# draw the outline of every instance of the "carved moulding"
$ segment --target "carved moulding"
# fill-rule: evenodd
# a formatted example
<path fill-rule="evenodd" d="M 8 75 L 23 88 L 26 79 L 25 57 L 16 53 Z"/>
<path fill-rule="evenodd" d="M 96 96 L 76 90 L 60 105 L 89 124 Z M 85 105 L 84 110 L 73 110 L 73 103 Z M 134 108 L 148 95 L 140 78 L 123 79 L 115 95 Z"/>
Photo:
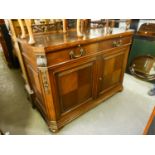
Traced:
<path fill-rule="evenodd" d="M 46 103 L 46 107 L 47 113 L 48 116 L 51 121 L 47 121 L 48 123 L 49 129 L 53 132 L 57 132 L 58 130 L 58 126 L 56 121 L 54 120 L 56 119 L 55 116 L 51 116 L 49 113 L 49 109 L 54 109 L 53 102 L 52 97 L 51 99 L 51 94 L 50 94 L 51 92 L 49 78 L 48 72 L 47 61 L 46 55 L 43 53 L 39 54 L 37 54 L 36 57 L 36 61 L 38 68 L 41 80 L 43 90 L 44 94 L 44 98 Z M 49 104 L 50 102 L 50 106 Z"/>
<path fill-rule="evenodd" d="M 45 55 L 43 54 L 39 54 L 41 55 L 36 55 L 36 62 L 38 67 L 47 67 L 47 59 Z"/>
<path fill-rule="evenodd" d="M 36 62 L 41 75 L 43 85 L 45 93 L 49 93 L 49 85 L 48 79 L 47 75 L 48 77 L 47 73 L 48 75 L 47 63 L 47 59 L 45 55 L 43 54 L 39 54 L 41 55 L 37 55 L 36 58 Z"/>

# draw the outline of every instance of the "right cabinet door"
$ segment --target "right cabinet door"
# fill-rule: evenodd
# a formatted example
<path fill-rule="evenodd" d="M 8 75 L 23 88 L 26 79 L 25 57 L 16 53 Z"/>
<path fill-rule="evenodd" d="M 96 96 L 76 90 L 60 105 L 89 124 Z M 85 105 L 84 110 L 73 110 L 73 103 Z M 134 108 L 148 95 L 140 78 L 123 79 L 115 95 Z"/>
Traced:
<path fill-rule="evenodd" d="M 98 90 L 98 94 L 102 94 L 107 91 L 118 85 L 121 85 L 123 80 L 123 77 L 126 66 L 127 58 L 129 49 L 128 48 L 124 48 L 124 49 L 115 50 L 105 54 L 103 54 L 98 57 L 99 73 L 98 82 L 99 80 Z"/>

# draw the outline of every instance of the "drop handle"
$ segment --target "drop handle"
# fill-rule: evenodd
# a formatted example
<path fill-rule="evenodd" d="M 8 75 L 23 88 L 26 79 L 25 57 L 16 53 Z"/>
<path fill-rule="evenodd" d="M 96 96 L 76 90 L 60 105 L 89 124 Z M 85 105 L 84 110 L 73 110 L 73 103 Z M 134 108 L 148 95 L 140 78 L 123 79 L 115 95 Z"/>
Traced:
<path fill-rule="evenodd" d="M 102 81 L 102 77 L 99 77 L 99 80 Z"/>
<path fill-rule="evenodd" d="M 81 56 L 85 55 L 85 50 L 79 45 L 78 47 L 80 48 L 79 53 L 80 54 L 74 54 L 76 53 L 72 50 L 69 52 L 70 58 L 73 59 L 81 57 Z"/>
<path fill-rule="evenodd" d="M 113 41 L 113 43 L 112 43 L 114 47 L 118 47 L 122 45 L 122 40 L 118 40 L 120 41 Z"/>

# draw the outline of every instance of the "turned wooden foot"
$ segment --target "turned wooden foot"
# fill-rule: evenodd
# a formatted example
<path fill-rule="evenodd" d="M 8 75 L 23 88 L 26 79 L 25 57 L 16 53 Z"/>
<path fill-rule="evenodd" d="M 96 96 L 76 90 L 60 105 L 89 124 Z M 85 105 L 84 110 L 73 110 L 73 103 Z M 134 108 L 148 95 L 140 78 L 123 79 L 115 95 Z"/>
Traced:
<path fill-rule="evenodd" d="M 60 130 L 59 129 L 56 121 L 51 121 L 48 123 L 49 129 L 52 133 L 56 133 Z"/>
<path fill-rule="evenodd" d="M 58 133 L 59 130 L 57 129 L 51 129 L 49 130 L 53 133 Z"/>

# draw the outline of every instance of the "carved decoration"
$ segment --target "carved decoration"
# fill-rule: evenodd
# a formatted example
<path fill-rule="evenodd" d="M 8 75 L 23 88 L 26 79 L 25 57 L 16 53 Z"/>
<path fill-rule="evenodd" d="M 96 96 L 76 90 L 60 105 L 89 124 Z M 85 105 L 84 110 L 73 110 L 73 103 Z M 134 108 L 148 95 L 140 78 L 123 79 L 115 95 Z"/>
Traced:
<path fill-rule="evenodd" d="M 36 25 L 38 24 L 32 24 L 32 28 L 33 32 L 37 33 L 40 32 L 56 31 L 58 31 L 62 29 L 62 25 L 61 22 L 56 22 L 54 23 L 50 23 L 40 24 Z"/>
<path fill-rule="evenodd" d="M 49 93 L 49 89 L 48 76 L 47 78 L 48 74 L 47 76 L 48 72 L 47 65 L 47 60 L 45 56 L 46 55 L 37 55 L 36 58 L 36 62 L 39 70 L 41 74 L 42 81 L 45 93 Z"/>
<path fill-rule="evenodd" d="M 46 55 L 37 55 L 36 58 L 37 56 L 36 62 L 37 60 L 37 66 L 40 67 L 46 67 L 47 65 L 47 60 L 45 56 Z"/>
<path fill-rule="evenodd" d="M 58 31 L 63 29 L 63 32 L 66 33 L 67 31 L 67 20 L 65 19 L 50 19 L 46 20 L 48 19 L 45 20 L 35 19 L 33 25 L 32 23 L 32 28 L 33 32 L 43 32 L 54 31 Z"/>
<path fill-rule="evenodd" d="M 41 74 L 42 80 L 43 85 L 45 93 L 47 93 L 48 95 L 49 91 L 49 84 L 48 80 L 47 75 L 48 72 L 46 67 L 41 67 L 43 68 L 39 68 Z"/>

